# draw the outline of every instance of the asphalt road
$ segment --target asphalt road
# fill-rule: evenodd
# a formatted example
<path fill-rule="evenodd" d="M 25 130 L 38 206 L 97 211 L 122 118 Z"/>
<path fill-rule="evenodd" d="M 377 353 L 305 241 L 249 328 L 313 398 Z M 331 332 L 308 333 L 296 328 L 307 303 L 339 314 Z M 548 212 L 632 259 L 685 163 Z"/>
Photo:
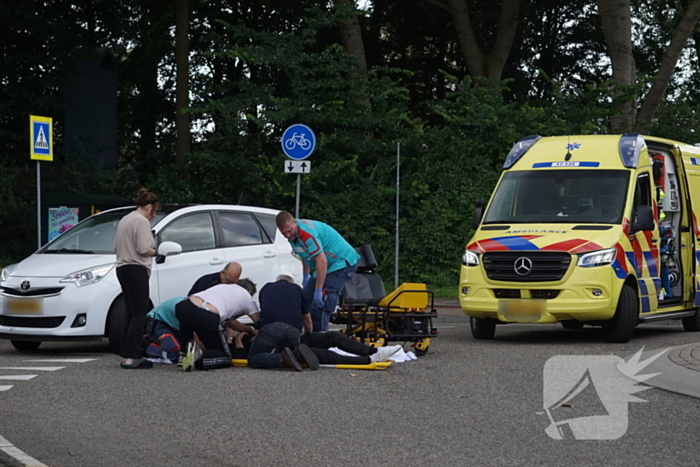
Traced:
<path fill-rule="evenodd" d="M 99 466 L 406 465 L 422 464 L 494 466 L 567 465 L 699 465 L 700 401 L 654 388 L 636 394 L 648 403 L 629 403 L 627 433 L 615 440 L 552 439 L 544 432 L 550 421 L 543 411 L 543 370 L 548 358 L 559 355 L 616 355 L 627 358 L 645 345 L 647 350 L 700 342 L 700 334 L 684 333 L 680 324 L 642 326 L 629 344 L 607 344 L 598 330 L 567 331 L 558 326 L 511 325 L 498 329 L 495 341 L 472 340 L 466 319 L 459 310 L 440 310 L 439 333 L 427 356 L 380 371 L 324 369 L 301 372 L 234 368 L 205 372 L 182 373 L 176 366 L 159 366 L 152 370 L 122 371 L 118 357 L 109 353 L 107 343 L 89 344 L 44 343 L 38 352 L 19 353 L 6 341 L 0 341 L 0 375 L 38 375 L 28 380 L 1 380 L 0 385 L 13 386 L 0 392 L 0 436 L 31 457 L 51 467 Z M 18 367 L 61 367 L 61 369 L 34 371 Z M 95 359 L 87 362 L 58 362 L 54 359 Z M 572 415 L 581 408 L 572 403 Z"/>

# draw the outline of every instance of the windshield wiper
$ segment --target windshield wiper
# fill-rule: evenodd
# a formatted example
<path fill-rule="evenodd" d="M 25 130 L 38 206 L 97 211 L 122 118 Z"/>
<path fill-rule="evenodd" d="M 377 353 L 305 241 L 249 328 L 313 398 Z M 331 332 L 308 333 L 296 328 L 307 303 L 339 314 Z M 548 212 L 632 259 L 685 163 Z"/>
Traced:
<path fill-rule="evenodd" d="M 74 249 L 60 248 L 62 249 L 52 250 L 45 250 L 44 253 L 56 253 L 60 254 L 64 253 L 77 254 L 91 254 L 95 253 L 91 250 Z"/>

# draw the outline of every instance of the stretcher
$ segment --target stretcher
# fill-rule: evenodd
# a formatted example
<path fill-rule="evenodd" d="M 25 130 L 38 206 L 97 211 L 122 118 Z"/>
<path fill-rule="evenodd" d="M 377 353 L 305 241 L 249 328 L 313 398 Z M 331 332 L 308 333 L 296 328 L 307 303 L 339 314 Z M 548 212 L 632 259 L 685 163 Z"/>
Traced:
<path fill-rule="evenodd" d="M 334 322 L 345 326 L 341 331 L 345 335 L 359 340 L 367 345 L 378 347 L 386 345 L 390 342 L 412 342 L 416 356 L 422 356 L 427 354 L 431 339 L 437 336 L 437 331 L 432 325 L 432 319 L 438 316 L 434 306 L 434 297 L 433 292 L 428 290 L 425 284 L 415 283 L 404 283 L 391 293 L 378 299 L 364 301 L 353 299 L 347 300 L 337 311 Z"/>
<path fill-rule="evenodd" d="M 387 294 L 382 280 L 376 272 L 377 263 L 370 245 L 365 244 L 355 249 L 360 256 L 355 274 L 344 286 L 340 305 L 333 317 L 333 322 L 344 327 L 342 331 L 346 336 L 357 339 L 368 345 L 379 347 L 391 342 L 411 342 L 416 356 L 424 356 L 428 351 L 431 339 L 437 336 L 437 331 L 432 325 L 432 319 L 438 317 L 434 305 L 434 295 L 423 283 L 404 283 L 391 293 Z"/>

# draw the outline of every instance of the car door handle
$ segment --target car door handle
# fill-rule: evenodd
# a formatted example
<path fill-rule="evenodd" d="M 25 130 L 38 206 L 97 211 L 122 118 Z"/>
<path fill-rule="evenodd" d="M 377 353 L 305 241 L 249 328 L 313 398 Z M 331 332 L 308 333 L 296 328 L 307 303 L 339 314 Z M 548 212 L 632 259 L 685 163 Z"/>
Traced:
<path fill-rule="evenodd" d="M 210 260 L 209 264 L 212 265 L 218 265 L 223 264 L 224 261 L 222 259 L 216 258 L 214 258 Z"/>
<path fill-rule="evenodd" d="M 267 258 L 269 258 L 277 256 L 277 253 L 273 251 L 267 251 L 264 253 L 264 257 Z"/>

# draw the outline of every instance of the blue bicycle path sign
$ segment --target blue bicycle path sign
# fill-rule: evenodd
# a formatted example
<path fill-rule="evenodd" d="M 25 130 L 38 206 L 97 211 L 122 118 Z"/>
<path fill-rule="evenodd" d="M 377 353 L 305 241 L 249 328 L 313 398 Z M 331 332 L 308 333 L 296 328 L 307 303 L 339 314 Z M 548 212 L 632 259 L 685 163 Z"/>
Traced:
<path fill-rule="evenodd" d="M 300 124 L 295 124 L 290 126 L 285 130 L 281 139 L 281 144 L 283 152 L 290 158 L 296 160 L 303 160 L 310 156 L 314 150 L 316 145 L 316 138 L 314 133 L 308 125 Z"/>

